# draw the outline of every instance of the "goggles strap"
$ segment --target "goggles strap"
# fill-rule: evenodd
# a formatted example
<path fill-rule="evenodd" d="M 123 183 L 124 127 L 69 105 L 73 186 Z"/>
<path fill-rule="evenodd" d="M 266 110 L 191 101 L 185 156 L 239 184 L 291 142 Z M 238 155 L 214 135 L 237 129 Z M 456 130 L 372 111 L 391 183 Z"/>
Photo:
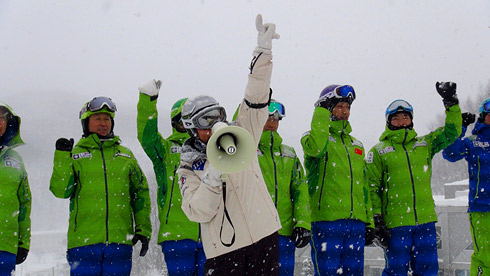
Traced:
<path fill-rule="evenodd" d="M 245 103 L 251 108 L 256 109 L 260 109 L 266 107 L 270 104 L 272 93 L 272 89 L 270 88 L 269 98 L 267 102 L 265 103 L 252 103 L 250 102 L 246 99 L 244 99 Z"/>

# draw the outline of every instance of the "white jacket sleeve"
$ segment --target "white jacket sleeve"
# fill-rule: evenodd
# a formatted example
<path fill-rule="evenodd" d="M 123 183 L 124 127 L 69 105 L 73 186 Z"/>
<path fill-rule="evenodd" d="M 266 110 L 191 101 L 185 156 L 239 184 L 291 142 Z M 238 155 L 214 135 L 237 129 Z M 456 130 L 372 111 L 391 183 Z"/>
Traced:
<path fill-rule="evenodd" d="M 248 81 L 245 92 L 244 99 L 241 104 L 236 120 L 237 124 L 250 132 L 255 139 L 257 146 L 263 131 L 263 129 L 268 117 L 268 110 L 267 106 L 260 108 L 252 108 L 246 103 L 253 104 L 264 104 L 269 102 L 270 86 L 272 70 L 272 55 L 263 53 L 252 61 L 252 71 L 248 77 Z"/>
<path fill-rule="evenodd" d="M 205 223 L 211 221 L 216 215 L 222 202 L 222 186 L 215 187 L 202 183 L 200 177 L 192 170 L 185 168 L 187 166 L 181 166 L 177 172 L 179 176 L 179 184 L 182 195 L 182 202 L 181 207 L 183 211 L 189 219 L 189 220 L 201 223 Z"/>

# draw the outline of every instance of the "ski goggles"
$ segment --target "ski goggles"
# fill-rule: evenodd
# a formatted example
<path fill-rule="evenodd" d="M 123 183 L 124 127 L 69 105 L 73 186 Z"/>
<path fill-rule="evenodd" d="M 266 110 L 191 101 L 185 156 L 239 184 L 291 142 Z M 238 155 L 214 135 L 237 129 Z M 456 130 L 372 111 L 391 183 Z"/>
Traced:
<path fill-rule="evenodd" d="M 490 100 L 488 100 L 488 101 L 482 104 L 479 109 L 479 113 L 490 113 Z"/>
<path fill-rule="evenodd" d="M 224 108 L 220 106 L 210 106 L 200 111 L 189 119 L 182 119 L 183 124 L 186 129 L 190 129 L 194 128 L 199 129 L 211 129 L 215 123 L 220 122 L 224 122 L 226 119 L 226 113 Z"/>
<path fill-rule="evenodd" d="M 413 112 L 413 108 L 409 103 L 404 100 L 400 100 L 400 99 L 392 102 L 387 108 L 385 114 L 388 115 L 394 114 L 398 112 L 406 112 L 412 114 Z"/>
<path fill-rule="evenodd" d="M 284 105 L 280 103 L 275 101 L 271 101 L 268 106 L 269 117 L 273 115 L 278 117 L 275 117 L 280 120 L 281 119 L 284 117 L 285 117 L 285 109 Z M 276 114 L 278 115 L 275 115 Z"/>
<path fill-rule="evenodd" d="M 81 119 L 82 115 L 88 111 L 93 112 L 99 111 L 105 108 L 111 112 L 113 112 L 117 111 L 116 105 L 115 104 L 110 98 L 106 97 L 95 97 L 84 106 L 80 112 L 80 117 Z"/>
<path fill-rule="evenodd" d="M 337 98 L 352 98 L 353 101 L 356 97 L 355 92 L 353 87 L 349 85 L 344 85 L 338 87 L 333 90 L 333 95 Z"/>

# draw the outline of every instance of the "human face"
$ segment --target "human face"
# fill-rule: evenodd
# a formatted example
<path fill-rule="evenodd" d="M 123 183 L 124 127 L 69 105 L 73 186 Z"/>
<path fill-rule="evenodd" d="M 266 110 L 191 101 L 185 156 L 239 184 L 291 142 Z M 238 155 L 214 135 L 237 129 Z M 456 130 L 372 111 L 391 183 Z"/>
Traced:
<path fill-rule="evenodd" d="M 270 115 L 264 126 L 263 131 L 277 131 L 279 123 L 279 119 L 277 119 L 273 114 L 271 117 Z"/>
<path fill-rule="evenodd" d="M 112 123 L 110 115 L 106 113 L 95 113 L 97 114 L 92 114 L 89 118 L 88 126 L 90 134 L 91 133 L 95 133 L 103 137 L 109 135 L 111 131 L 112 125 Z"/>
<path fill-rule="evenodd" d="M 412 121 L 408 113 L 402 112 L 401 112 L 392 116 L 391 121 L 391 125 L 395 127 L 397 127 L 404 128 L 409 126 L 412 122 Z"/>
<path fill-rule="evenodd" d="M 0 138 L 5 133 L 7 126 L 7 119 L 6 114 L 0 114 Z"/>
<path fill-rule="evenodd" d="M 203 143 L 207 144 L 208 141 L 212 135 L 212 130 L 210 129 L 196 129 L 198 136 L 198 137 Z"/>
<path fill-rule="evenodd" d="M 333 115 L 340 120 L 348 120 L 350 115 L 350 104 L 346 102 L 339 102 L 334 108 L 332 111 L 332 115 Z"/>
<path fill-rule="evenodd" d="M 484 122 L 486 125 L 490 125 L 490 113 L 486 113 L 488 114 L 483 118 L 485 119 Z"/>

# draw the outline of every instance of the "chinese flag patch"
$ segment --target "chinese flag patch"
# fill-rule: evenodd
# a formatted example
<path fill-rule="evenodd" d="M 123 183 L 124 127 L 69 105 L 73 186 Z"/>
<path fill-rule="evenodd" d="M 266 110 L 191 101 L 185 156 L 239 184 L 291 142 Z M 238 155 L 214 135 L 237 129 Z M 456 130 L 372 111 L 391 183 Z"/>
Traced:
<path fill-rule="evenodd" d="M 363 150 L 356 148 L 355 149 L 355 153 L 359 155 L 363 155 Z"/>

